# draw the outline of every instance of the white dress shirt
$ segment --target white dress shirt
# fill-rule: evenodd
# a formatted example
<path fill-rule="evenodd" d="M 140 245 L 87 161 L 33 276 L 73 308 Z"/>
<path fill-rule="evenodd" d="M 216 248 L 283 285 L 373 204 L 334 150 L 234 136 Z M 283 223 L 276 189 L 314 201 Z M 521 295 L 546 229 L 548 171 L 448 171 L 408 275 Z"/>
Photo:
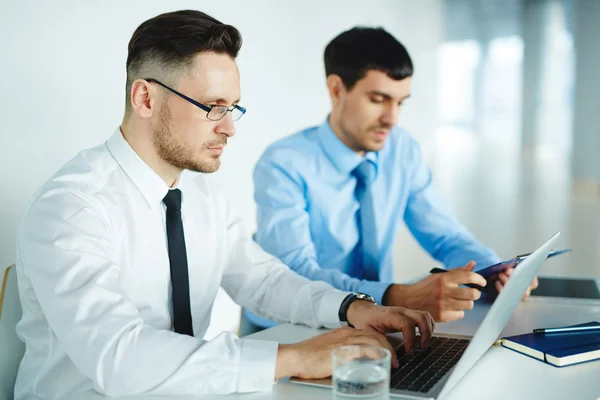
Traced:
<path fill-rule="evenodd" d="M 57 399 L 65 395 L 92 388 L 106 395 L 155 394 L 218 394 L 270 390 L 273 384 L 278 343 L 240 338 L 226 331 L 211 341 L 203 340 L 219 285 L 239 304 L 269 319 L 306 324 L 312 326 L 339 327 L 338 309 L 346 293 L 334 289 L 326 283 L 310 281 L 296 274 L 253 242 L 210 176 L 186 171 L 181 176 L 177 187 L 182 190 L 182 216 L 189 268 L 190 292 L 194 337 L 173 333 L 170 273 L 163 199 L 169 189 L 163 180 L 139 158 L 118 130 L 105 144 L 82 152 L 67 164 L 37 192 L 18 233 L 17 270 L 23 317 L 16 330 L 27 347 L 19 370 L 15 391 L 15 399 Z"/>

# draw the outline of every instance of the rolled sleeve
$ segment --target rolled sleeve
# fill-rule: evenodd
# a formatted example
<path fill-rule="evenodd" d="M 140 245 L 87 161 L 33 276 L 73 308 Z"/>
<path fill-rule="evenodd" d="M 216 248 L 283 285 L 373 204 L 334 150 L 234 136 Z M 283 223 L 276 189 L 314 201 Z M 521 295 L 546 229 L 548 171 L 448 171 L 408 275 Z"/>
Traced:
<path fill-rule="evenodd" d="M 279 342 L 246 339 L 242 341 L 240 360 L 240 364 L 237 392 L 243 393 L 261 391 L 271 391 L 274 381 L 277 354 Z"/>

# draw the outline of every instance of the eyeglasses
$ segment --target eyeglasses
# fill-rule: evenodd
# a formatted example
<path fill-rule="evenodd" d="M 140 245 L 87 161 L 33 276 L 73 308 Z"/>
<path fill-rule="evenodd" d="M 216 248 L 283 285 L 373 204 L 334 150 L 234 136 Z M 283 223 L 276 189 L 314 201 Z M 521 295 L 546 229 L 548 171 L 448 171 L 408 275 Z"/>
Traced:
<path fill-rule="evenodd" d="M 146 78 L 146 82 L 156 83 L 194 105 L 207 112 L 207 118 L 212 121 L 218 121 L 224 118 L 227 112 L 232 112 L 232 121 L 237 121 L 246 113 L 246 108 L 238 105 L 234 105 L 230 108 L 223 105 L 213 105 L 209 106 L 201 103 L 183 94 L 153 78 Z"/>

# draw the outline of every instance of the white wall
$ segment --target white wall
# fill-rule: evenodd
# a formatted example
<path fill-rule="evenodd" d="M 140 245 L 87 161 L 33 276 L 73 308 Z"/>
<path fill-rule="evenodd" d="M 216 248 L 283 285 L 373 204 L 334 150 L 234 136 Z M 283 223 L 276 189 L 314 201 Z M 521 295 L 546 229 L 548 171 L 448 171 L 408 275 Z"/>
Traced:
<path fill-rule="evenodd" d="M 589 183 L 595 190 L 596 197 L 600 192 L 600 128 L 598 124 L 598 111 L 600 107 L 600 100 L 598 93 L 600 86 L 600 80 L 598 76 L 598 66 L 600 62 L 600 50 L 597 43 L 600 38 L 600 27 L 597 22 L 600 17 L 600 3 L 578 0 L 575 4 L 575 19 L 574 24 L 575 30 L 576 62 L 576 80 L 574 106 L 573 147 L 572 165 L 574 178 L 580 183 Z"/>
<path fill-rule="evenodd" d="M 0 161 L 0 263 L 5 266 L 15 261 L 15 231 L 33 192 L 62 165 L 82 149 L 96 145 L 108 138 L 121 121 L 124 101 L 125 66 L 127 44 L 135 28 L 143 21 L 160 13 L 185 8 L 199 9 L 237 27 L 243 35 L 244 43 L 239 59 L 242 78 L 242 104 L 250 110 L 237 126 L 237 136 L 231 140 L 218 173 L 226 190 L 252 230 L 255 226 L 251 176 L 253 165 L 269 143 L 304 127 L 322 122 L 329 109 L 322 56 L 325 45 L 338 33 L 358 24 L 383 26 L 407 46 L 416 67 L 412 96 L 400 123 L 424 141 L 433 135 L 436 123 L 436 49 L 442 38 L 442 0 L 332 1 L 319 0 L 289 1 L 111 1 L 39 1 L 0 2 Z"/>

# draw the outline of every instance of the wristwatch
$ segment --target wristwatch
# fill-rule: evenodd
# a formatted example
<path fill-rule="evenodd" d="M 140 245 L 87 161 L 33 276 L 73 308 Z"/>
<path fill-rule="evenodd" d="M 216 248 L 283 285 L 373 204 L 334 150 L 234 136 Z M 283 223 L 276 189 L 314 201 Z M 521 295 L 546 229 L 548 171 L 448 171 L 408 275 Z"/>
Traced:
<path fill-rule="evenodd" d="M 354 328 L 354 326 L 348 322 L 347 315 L 348 310 L 350 306 L 354 301 L 359 300 L 365 300 L 370 302 L 374 304 L 377 304 L 374 298 L 370 295 L 363 293 L 355 292 L 349 294 L 342 302 L 340 306 L 338 315 L 340 321 L 343 326 L 348 326 Z"/>

